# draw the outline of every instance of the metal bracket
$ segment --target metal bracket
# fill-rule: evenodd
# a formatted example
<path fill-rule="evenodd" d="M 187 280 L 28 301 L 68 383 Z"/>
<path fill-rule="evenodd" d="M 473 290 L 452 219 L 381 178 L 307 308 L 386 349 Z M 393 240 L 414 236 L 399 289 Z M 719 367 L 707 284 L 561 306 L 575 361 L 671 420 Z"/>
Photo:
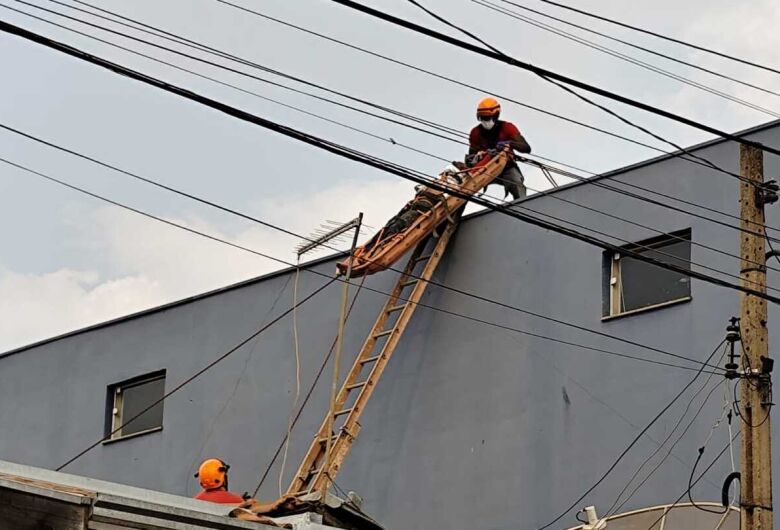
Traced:
<path fill-rule="evenodd" d="M 762 206 L 774 203 L 778 201 L 778 191 L 780 191 L 780 187 L 776 180 L 772 179 L 762 184 L 756 186 L 755 190 L 756 194 L 756 201 L 758 205 Z"/>

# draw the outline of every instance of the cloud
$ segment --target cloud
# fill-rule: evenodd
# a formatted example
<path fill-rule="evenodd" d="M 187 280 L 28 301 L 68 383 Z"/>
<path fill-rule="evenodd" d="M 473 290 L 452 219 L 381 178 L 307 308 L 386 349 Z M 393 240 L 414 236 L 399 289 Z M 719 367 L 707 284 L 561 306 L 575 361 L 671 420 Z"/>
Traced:
<path fill-rule="evenodd" d="M 285 264 L 266 259 L 114 207 L 101 207 L 93 211 L 88 222 L 73 234 L 73 244 L 103 254 L 105 265 L 85 270 L 66 268 L 40 274 L 27 274 L 0 267 L 0 352 L 69 331 L 203 292 L 283 268 Z M 308 234 L 326 219 L 348 220 L 361 211 L 367 212 L 366 221 L 378 227 L 411 196 L 411 186 L 407 183 L 389 179 L 363 182 L 343 182 L 305 197 L 268 199 L 257 202 L 248 213 L 296 232 Z M 295 260 L 293 249 L 300 240 L 250 222 L 232 223 L 233 229 L 221 229 L 214 224 L 194 215 L 183 218 L 165 217 L 169 220 L 290 262 Z"/>

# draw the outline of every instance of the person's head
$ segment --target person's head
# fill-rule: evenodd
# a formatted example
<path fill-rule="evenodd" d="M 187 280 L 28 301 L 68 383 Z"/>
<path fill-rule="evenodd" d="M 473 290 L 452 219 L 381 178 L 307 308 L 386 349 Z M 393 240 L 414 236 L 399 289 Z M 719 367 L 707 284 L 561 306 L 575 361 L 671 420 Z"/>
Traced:
<path fill-rule="evenodd" d="M 221 460 L 212 458 L 204 461 L 200 466 L 198 471 L 194 476 L 199 479 L 200 485 L 205 490 L 223 489 L 228 490 L 228 478 L 227 473 L 230 466 Z"/>
<path fill-rule="evenodd" d="M 481 100 L 478 104 L 476 116 L 481 127 L 486 130 L 491 130 L 495 125 L 499 118 L 501 109 L 500 103 L 495 99 L 491 97 L 488 97 Z"/>

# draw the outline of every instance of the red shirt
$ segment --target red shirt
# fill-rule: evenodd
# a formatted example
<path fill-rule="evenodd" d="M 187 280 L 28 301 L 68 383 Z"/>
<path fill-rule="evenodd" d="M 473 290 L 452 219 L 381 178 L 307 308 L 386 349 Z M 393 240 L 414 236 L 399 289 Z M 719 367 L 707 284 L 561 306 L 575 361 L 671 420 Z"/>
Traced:
<path fill-rule="evenodd" d="M 240 496 L 234 493 L 220 489 L 214 490 L 204 490 L 194 497 L 195 499 L 223 504 L 239 504 L 244 502 L 244 499 Z"/>
<path fill-rule="evenodd" d="M 492 129 L 488 131 L 479 125 L 475 126 L 471 131 L 469 137 L 470 153 L 496 148 L 497 142 L 516 140 L 521 134 L 518 128 L 513 124 L 509 122 L 498 120 Z"/>

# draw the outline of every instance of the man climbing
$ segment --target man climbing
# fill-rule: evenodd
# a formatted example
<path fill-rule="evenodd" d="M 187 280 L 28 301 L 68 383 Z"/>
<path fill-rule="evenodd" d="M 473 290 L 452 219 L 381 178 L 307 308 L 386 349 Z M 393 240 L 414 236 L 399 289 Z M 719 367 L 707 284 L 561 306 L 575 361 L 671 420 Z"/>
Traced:
<path fill-rule="evenodd" d="M 506 121 L 499 120 L 501 109 L 500 104 L 496 99 L 489 97 L 481 100 L 478 105 L 477 112 L 477 117 L 479 124 L 472 129 L 469 136 L 469 154 L 466 159 L 467 163 L 474 154 L 491 149 L 500 149 L 506 146 L 521 153 L 531 153 L 531 147 L 515 125 Z M 526 197 L 526 190 L 524 183 L 524 177 L 514 160 L 508 162 L 504 170 L 493 183 L 503 184 L 506 194 L 511 194 L 514 200 Z"/>
<path fill-rule="evenodd" d="M 217 459 L 206 459 L 200 466 L 198 472 L 194 475 L 198 479 L 203 490 L 194 497 L 196 499 L 223 504 L 239 504 L 244 502 L 244 498 L 228 490 L 228 477 L 227 473 L 230 466 L 221 460 Z"/>

